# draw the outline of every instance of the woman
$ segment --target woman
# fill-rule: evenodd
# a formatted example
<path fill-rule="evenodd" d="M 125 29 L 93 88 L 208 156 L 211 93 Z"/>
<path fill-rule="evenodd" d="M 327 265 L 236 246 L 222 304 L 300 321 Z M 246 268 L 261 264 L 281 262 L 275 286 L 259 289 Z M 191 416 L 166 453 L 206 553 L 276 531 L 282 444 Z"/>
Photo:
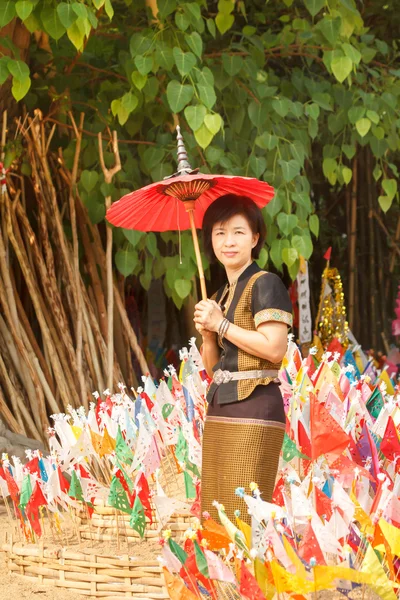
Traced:
<path fill-rule="evenodd" d="M 218 199 L 207 209 L 203 222 L 205 249 L 210 259 L 217 259 L 224 266 L 228 282 L 209 300 L 199 302 L 195 307 L 194 322 L 203 339 L 202 356 L 207 372 L 213 379 L 207 398 L 209 405 L 203 440 L 202 483 L 202 510 L 217 518 L 217 513 L 211 502 L 216 500 L 224 505 L 228 517 L 232 519 L 237 508 L 241 509 L 242 517 L 249 521 L 244 501 L 235 496 L 236 487 L 248 487 L 250 482 L 256 482 L 264 500 L 271 501 L 285 429 L 285 414 L 277 376 L 287 345 L 287 330 L 292 324 L 292 307 L 287 290 L 278 276 L 261 270 L 255 262 L 265 241 L 266 230 L 261 211 L 250 198 L 229 194 Z"/>

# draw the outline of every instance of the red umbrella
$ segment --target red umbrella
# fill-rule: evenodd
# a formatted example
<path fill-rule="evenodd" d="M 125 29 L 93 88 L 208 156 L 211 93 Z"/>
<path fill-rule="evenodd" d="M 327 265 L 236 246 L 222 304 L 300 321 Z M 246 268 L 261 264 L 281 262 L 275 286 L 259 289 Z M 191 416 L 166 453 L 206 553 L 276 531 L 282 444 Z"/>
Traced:
<path fill-rule="evenodd" d="M 115 226 L 147 232 L 152 231 L 184 230 L 191 229 L 199 272 L 203 300 L 207 298 L 204 275 L 197 235 L 196 228 L 201 228 L 204 214 L 209 205 L 222 195 L 229 194 L 243 195 L 250 198 L 262 209 L 274 197 L 274 189 L 267 183 L 254 178 L 235 176 L 201 174 L 198 169 L 192 169 L 187 159 L 187 155 L 180 130 L 179 125 L 177 129 L 178 151 L 178 166 L 177 173 L 161 181 L 149 185 L 125 195 L 108 209 L 106 217 L 109 222 Z"/>

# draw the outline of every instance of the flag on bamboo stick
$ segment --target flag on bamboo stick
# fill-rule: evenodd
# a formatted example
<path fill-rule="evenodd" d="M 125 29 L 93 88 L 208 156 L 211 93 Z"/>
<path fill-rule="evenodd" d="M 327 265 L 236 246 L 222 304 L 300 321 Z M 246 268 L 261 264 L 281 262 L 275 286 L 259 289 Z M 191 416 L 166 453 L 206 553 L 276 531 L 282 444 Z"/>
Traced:
<path fill-rule="evenodd" d="M 209 575 L 212 580 L 217 580 L 222 581 L 228 583 L 235 583 L 235 578 L 233 573 L 231 569 L 215 554 L 209 550 L 205 549 L 204 552 L 207 562 L 208 569 Z"/>
<path fill-rule="evenodd" d="M 111 482 L 108 499 L 108 504 L 112 507 L 122 511 L 128 514 L 131 514 L 131 510 L 130 503 L 128 499 L 125 491 L 119 479 L 114 475 Z"/>
<path fill-rule="evenodd" d="M 310 460 L 310 457 L 300 451 L 297 447 L 295 442 L 285 433 L 283 442 L 282 455 L 285 462 L 290 462 L 294 458 L 301 458 L 306 460 Z"/>
<path fill-rule="evenodd" d="M 384 600 L 397 600 L 397 596 L 394 592 L 391 582 L 389 581 L 385 572 L 375 552 L 370 544 L 368 544 L 364 559 L 361 568 L 361 572 L 372 575 L 372 580 L 369 584 L 374 591 Z"/>
<path fill-rule="evenodd" d="M 299 557 L 306 561 L 309 564 L 313 557 L 319 565 L 326 565 L 325 559 L 318 541 L 311 524 L 311 520 L 308 521 L 304 534 L 299 546 L 298 553 Z"/>
<path fill-rule="evenodd" d="M 179 546 L 172 538 L 168 538 L 168 544 L 171 551 L 178 559 L 182 565 L 184 565 L 187 559 L 187 554 L 184 549 Z"/>
<path fill-rule="evenodd" d="M 22 482 L 20 497 L 19 507 L 21 510 L 25 510 L 26 505 L 27 505 L 32 494 L 32 490 L 31 479 L 29 472 L 24 478 Z"/>
<path fill-rule="evenodd" d="M 18 500 L 19 492 L 18 486 L 13 477 L 10 471 L 8 466 L 7 465 L 4 469 L 4 474 L 7 485 L 8 491 L 14 503 L 18 504 Z"/>
<path fill-rule="evenodd" d="M 43 506 L 48 504 L 44 496 L 40 486 L 38 482 L 36 482 L 34 490 L 25 508 L 25 512 L 28 519 L 34 532 L 40 537 L 42 533 L 39 516 L 39 507 Z"/>
<path fill-rule="evenodd" d="M 346 449 L 349 444 L 349 437 L 331 415 L 317 399 L 314 394 L 310 394 L 310 400 L 311 404 L 310 409 L 311 448 L 311 456 L 312 460 L 316 460 L 320 455 L 328 453 L 332 454 L 335 453 L 339 455 Z"/>
<path fill-rule="evenodd" d="M 198 543 L 195 539 L 194 542 L 194 547 L 196 564 L 199 571 L 204 577 L 209 578 L 210 578 L 207 561 L 205 556 Z"/>
<path fill-rule="evenodd" d="M 240 594 L 249 600 L 265 600 L 265 597 L 257 582 L 256 578 L 252 575 L 245 565 L 243 560 L 240 567 L 240 589 L 239 587 Z"/>
<path fill-rule="evenodd" d="M 75 470 L 72 470 L 71 476 L 71 480 L 69 489 L 68 494 L 69 497 L 79 501 L 84 502 L 83 492 L 81 484 L 79 479 Z"/>
<path fill-rule="evenodd" d="M 182 580 L 175 576 L 170 573 L 165 567 L 163 571 L 167 589 L 170 599 L 171 600 L 197 600 L 198 597 L 189 590 L 185 585 Z"/>
<path fill-rule="evenodd" d="M 186 498 L 188 499 L 192 499 L 196 498 L 196 489 L 191 476 L 190 475 L 187 471 L 184 471 L 184 478 L 185 488 Z"/>
<path fill-rule="evenodd" d="M 316 486 L 314 487 L 315 493 L 315 503 L 316 503 L 315 507 L 317 512 L 319 516 L 325 515 L 325 520 L 329 521 L 332 515 L 332 502 L 328 496 Z"/>
<path fill-rule="evenodd" d="M 112 438 L 108 432 L 107 427 L 105 427 L 104 430 L 103 437 L 99 451 L 99 455 L 101 459 L 102 458 L 107 454 L 111 454 L 115 449 L 116 443 L 114 439 Z"/>
<path fill-rule="evenodd" d="M 116 440 L 115 451 L 116 455 L 120 461 L 124 463 L 129 465 L 133 462 L 134 454 L 124 439 L 119 425 Z"/>
<path fill-rule="evenodd" d="M 400 457 L 400 443 L 399 438 L 396 427 L 391 416 L 389 416 L 385 432 L 380 446 L 380 450 L 388 460 L 393 461 Z"/>
<path fill-rule="evenodd" d="M 143 538 L 145 533 L 146 525 L 146 521 L 144 509 L 142 504 L 138 495 L 136 496 L 130 519 L 130 525 L 132 529 L 139 533 L 140 537 Z"/>

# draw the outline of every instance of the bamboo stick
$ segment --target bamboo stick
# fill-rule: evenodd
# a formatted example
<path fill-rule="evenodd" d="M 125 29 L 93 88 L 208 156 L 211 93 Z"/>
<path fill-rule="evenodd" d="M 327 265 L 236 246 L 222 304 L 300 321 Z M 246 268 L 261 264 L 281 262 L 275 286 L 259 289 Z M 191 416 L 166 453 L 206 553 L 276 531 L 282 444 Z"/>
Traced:
<path fill-rule="evenodd" d="M 352 172 L 353 170 L 352 186 L 350 212 L 350 224 L 349 247 L 349 325 L 352 330 L 354 324 L 355 306 L 356 260 L 357 221 L 357 202 L 358 180 L 357 156 L 353 160 L 353 165 Z"/>
<path fill-rule="evenodd" d="M 107 330 L 108 334 L 107 339 L 108 360 L 107 379 L 107 386 L 111 391 L 113 382 L 114 345 L 114 298 L 113 283 L 112 260 L 112 230 L 110 226 L 106 227 L 106 261 L 107 283 L 107 313 L 108 319 Z M 106 168 L 104 160 L 102 139 L 100 132 L 98 135 L 99 157 L 101 166 L 106 184 L 111 184 L 115 174 L 121 170 L 121 164 L 118 146 L 117 132 L 113 131 L 112 147 L 115 163 L 111 169 Z M 107 196 L 105 200 L 106 211 L 111 205 L 111 196 Z"/>
<path fill-rule="evenodd" d="M 370 171 L 371 167 L 371 155 L 367 150 L 366 161 L 367 191 L 368 207 L 368 234 L 369 264 L 369 270 L 371 290 L 376 290 L 376 275 L 375 252 L 375 233 L 373 219 L 373 192 L 372 175 Z M 372 327 L 370 328 L 372 347 L 376 349 L 377 347 L 376 322 L 376 293 L 369 293 L 370 307 L 370 322 Z"/>

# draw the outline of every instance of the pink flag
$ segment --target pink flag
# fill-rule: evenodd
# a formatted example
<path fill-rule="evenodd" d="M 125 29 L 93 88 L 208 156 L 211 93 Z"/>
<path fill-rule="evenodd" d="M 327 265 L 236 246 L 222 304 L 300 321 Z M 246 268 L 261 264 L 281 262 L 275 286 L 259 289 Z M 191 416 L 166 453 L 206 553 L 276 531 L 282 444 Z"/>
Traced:
<path fill-rule="evenodd" d="M 206 557 L 210 579 L 213 579 L 225 582 L 235 584 L 235 578 L 233 573 L 231 570 L 219 557 L 209 550 L 205 549 L 204 553 Z"/>

